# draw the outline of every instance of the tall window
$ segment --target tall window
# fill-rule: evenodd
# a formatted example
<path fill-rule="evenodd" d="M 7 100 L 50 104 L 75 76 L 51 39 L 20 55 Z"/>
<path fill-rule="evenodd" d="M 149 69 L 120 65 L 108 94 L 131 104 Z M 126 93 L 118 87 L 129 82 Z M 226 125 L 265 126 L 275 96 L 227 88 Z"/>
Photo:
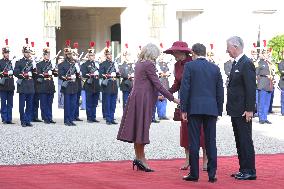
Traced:
<path fill-rule="evenodd" d="M 154 1 L 152 5 L 151 18 L 151 37 L 158 38 L 160 37 L 160 29 L 163 27 L 165 27 L 165 10 L 166 4 L 161 1 L 156 1 L 158 0 Z"/>
<path fill-rule="evenodd" d="M 55 28 L 59 28 L 61 26 L 60 19 L 60 0 L 45 0 L 43 1 L 44 5 L 44 33 L 45 37 L 50 37 L 54 38 L 55 36 Z"/>

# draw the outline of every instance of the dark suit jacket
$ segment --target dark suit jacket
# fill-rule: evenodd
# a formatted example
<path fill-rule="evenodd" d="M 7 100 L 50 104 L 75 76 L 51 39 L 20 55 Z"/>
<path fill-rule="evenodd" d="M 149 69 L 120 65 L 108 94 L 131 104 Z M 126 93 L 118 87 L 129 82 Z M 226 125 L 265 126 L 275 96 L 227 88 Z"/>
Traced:
<path fill-rule="evenodd" d="M 255 67 L 251 60 L 245 55 L 243 55 L 237 63 L 237 65 L 232 67 L 229 82 L 227 89 L 227 107 L 226 107 L 228 115 L 232 116 L 233 117 L 241 117 L 244 112 L 245 111 L 254 112 L 255 108 L 256 88 L 256 76 Z"/>
<path fill-rule="evenodd" d="M 199 58 L 191 62 L 186 63 L 183 74 L 183 79 L 182 79 L 180 92 L 181 110 L 182 112 L 186 112 L 190 115 L 197 114 L 217 116 L 222 116 L 224 97 L 224 93 L 223 82 L 219 67 L 203 58 Z"/>

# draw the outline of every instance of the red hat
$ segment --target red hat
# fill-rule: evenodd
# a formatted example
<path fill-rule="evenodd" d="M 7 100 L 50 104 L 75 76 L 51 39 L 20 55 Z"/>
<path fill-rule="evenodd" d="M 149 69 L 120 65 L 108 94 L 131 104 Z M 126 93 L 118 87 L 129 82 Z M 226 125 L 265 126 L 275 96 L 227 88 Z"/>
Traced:
<path fill-rule="evenodd" d="M 94 41 L 90 41 L 89 46 L 91 47 L 88 49 L 88 53 L 93 53 L 91 54 L 95 53 L 95 48 L 94 50 L 95 42 Z"/>
<path fill-rule="evenodd" d="M 172 47 L 164 51 L 164 53 L 169 54 L 173 54 L 174 51 L 180 51 L 185 53 L 189 53 L 192 51 L 190 50 L 192 49 L 188 48 L 188 44 L 185 42 L 181 41 L 177 41 L 173 43 Z"/>
<path fill-rule="evenodd" d="M 2 48 L 2 53 L 9 53 L 10 51 L 8 45 L 8 39 L 5 39 L 5 42 L 6 46 Z"/>
<path fill-rule="evenodd" d="M 49 44 L 49 42 L 46 42 L 46 46 L 47 47 L 43 48 L 43 54 L 47 54 L 50 53 Z"/>
<path fill-rule="evenodd" d="M 64 49 L 64 54 L 66 55 L 67 54 L 71 54 L 72 52 L 70 45 L 71 44 L 71 40 L 67 40 L 65 41 L 65 45 L 66 47 Z"/>

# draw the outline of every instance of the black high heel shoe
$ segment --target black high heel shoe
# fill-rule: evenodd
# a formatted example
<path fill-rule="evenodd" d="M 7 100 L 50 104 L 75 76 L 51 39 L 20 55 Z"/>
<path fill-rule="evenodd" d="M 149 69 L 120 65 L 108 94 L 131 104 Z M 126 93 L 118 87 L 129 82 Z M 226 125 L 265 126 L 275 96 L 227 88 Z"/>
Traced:
<path fill-rule="evenodd" d="M 153 172 L 155 171 L 151 169 L 146 167 L 142 162 L 142 161 L 135 159 L 133 162 L 133 169 L 134 171 L 134 167 L 137 166 L 137 170 L 139 170 L 147 172 Z"/>

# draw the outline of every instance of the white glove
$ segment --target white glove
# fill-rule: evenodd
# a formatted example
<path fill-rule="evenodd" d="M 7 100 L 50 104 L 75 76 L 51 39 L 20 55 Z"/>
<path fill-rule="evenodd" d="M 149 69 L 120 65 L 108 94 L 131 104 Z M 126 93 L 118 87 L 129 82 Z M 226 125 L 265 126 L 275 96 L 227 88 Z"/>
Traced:
<path fill-rule="evenodd" d="M 112 72 L 111 75 L 111 77 L 116 77 L 116 72 Z"/>
<path fill-rule="evenodd" d="M 80 66 L 79 68 L 78 64 L 75 65 L 76 71 L 78 73 L 80 73 Z"/>
<path fill-rule="evenodd" d="M 50 76 L 52 75 L 52 71 L 50 69 L 48 72 L 49 77 Z"/>
<path fill-rule="evenodd" d="M 100 73 L 96 70 L 94 73 L 95 76 L 98 76 L 99 74 Z"/>
<path fill-rule="evenodd" d="M 134 77 L 134 73 L 133 73 L 129 76 Z"/>
<path fill-rule="evenodd" d="M 74 74 L 72 75 L 71 76 L 72 81 L 74 79 L 76 79 L 76 75 Z"/>
<path fill-rule="evenodd" d="M 13 75 L 13 70 L 9 70 L 8 73 L 8 75 Z"/>
<path fill-rule="evenodd" d="M 32 77 L 32 72 L 28 72 L 28 76 L 31 77 Z"/>

